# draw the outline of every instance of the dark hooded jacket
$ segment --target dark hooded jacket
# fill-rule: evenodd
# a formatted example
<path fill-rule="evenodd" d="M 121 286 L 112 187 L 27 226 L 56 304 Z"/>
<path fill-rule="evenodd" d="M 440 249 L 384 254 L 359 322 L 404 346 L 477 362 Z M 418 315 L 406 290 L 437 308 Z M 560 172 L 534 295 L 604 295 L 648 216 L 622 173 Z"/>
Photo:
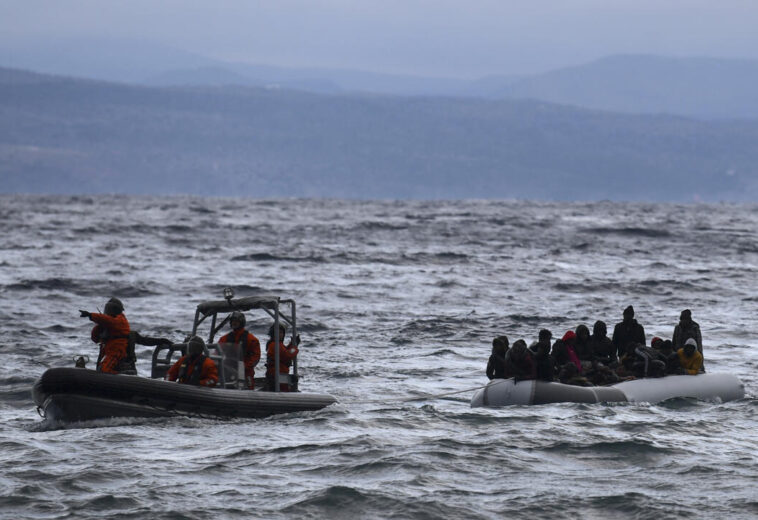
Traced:
<path fill-rule="evenodd" d="M 633 318 L 629 320 L 620 322 L 615 326 L 612 339 L 612 342 L 616 349 L 616 355 L 620 357 L 627 351 L 627 347 L 630 343 L 646 345 L 644 328 Z"/>
<path fill-rule="evenodd" d="M 594 360 L 602 363 L 607 366 L 617 362 L 618 360 L 615 347 L 610 338 L 607 337 L 607 329 L 605 323 L 601 321 L 597 321 L 593 327 L 593 333 L 590 338 L 589 342 Z"/>

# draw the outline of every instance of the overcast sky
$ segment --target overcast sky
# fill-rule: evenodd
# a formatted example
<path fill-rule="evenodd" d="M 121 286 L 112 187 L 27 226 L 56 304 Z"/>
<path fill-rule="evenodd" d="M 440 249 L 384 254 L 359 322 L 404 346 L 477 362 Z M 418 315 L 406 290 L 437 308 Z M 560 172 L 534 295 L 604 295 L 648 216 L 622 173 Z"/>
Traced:
<path fill-rule="evenodd" d="M 649 53 L 678 56 L 710 56 L 758 59 L 758 0 L 379 0 L 275 0 L 267 2 L 251 0 L 121 0 L 0 0 L 0 44 L 17 45 L 51 42 L 60 38 L 113 38 L 155 41 L 215 58 L 269 65 L 354 68 L 373 71 L 470 78 L 493 74 L 525 74 L 581 63 L 614 53 Z"/>

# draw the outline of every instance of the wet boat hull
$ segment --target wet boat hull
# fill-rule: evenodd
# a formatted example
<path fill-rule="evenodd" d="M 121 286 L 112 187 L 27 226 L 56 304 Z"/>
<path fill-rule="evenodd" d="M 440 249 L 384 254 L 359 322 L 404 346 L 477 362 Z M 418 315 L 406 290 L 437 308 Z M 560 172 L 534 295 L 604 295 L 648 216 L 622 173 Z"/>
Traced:
<path fill-rule="evenodd" d="M 471 407 L 495 407 L 513 405 L 534 405 L 565 402 L 585 403 L 616 402 L 645 402 L 654 403 L 676 398 L 692 398 L 704 400 L 719 400 L 724 402 L 743 398 L 745 394 L 742 382 L 735 375 L 714 373 L 691 376 L 674 376 L 640 379 L 603 387 L 583 387 L 551 382 L 529 380 L 516 382 L 512 379 L 500 379 L 491 381 L 487 386 L 477 391 L 471 400 Z"/>
<path fill-rule="evenodd" d="M 330 395 L 294 392 L 282 393 L 201 387 L 133 376 L 104 374 L 90 370 L 71 368 L 54 368 L 46 371 L 35 384 L 32 393 L 36 404 L 52 419 L 62 421 L 80 421 L 116 417 L 160 417 L 176 415 L 194 415 L 232 418 L 236 417 L 259 418 L 276 414 L 315 410 L 328 406 L 337 401 Z"/>

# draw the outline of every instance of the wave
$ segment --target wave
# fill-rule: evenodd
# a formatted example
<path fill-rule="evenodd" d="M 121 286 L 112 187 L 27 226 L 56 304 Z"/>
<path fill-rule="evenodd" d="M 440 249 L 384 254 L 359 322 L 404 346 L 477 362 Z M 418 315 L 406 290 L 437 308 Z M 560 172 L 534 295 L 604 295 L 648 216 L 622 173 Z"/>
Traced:
<path fill-rule="evenodd" d="M 591 227 L 578 230 L 582 232 L 603 235 L 617 235 L 625 237 L 663 238 L 667 238 L 672 236 L 671 232 L 661 229 L 650 228 L 632 227 L 614 228 L 616 227 Z"/>

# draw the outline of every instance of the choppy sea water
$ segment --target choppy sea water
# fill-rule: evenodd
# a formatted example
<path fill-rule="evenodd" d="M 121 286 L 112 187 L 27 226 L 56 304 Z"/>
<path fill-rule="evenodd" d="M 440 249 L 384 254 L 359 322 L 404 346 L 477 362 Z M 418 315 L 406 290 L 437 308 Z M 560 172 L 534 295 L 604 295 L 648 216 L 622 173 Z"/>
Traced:
<path fill-rule="evenodd" d="M 756 310 L 758 299 L 758 206 L 738 205 L 571 204 L 493 201 L 373 202 L 330 200 L 244 200 L 240 199 L 0 196 L 0 352 L 3 360 L 0 377 L 0 517 L 7 518 L 486 518 L 755 518 L 758 514 L 758 430 Z M 45 424 L 37 415 L 29 392 L 33 383 L 48 366 L 71 366 L 74 354 L 96 352 L 88 338 L 91 323 L 78 317 L 78 308 L 96 310 L 113 294 L 123 299 L 133 330 L 180 340 L 187 334 L 198 302 L 219 297 L 225 285 L 233 285 L 239 296 L 261 290 L 296 298 L 301 336 L 301 390 L 332 393 L 340 402 L 324 410 L 253 420 L 226 421 L 184 417 L 156 420 L 110 420 L 69 427 Z M 746 383 L 747 398 L 727 403 L 680 400 L 660 404 L 558 405 L 471 410 L 472 391 L 485 383 L 484 369 L 494 335 L 532 340 L 543 326 L 557 334 L 603 318 L 612 329 L 627 304 L 633 304 L 648 336 L 670 337 L 681 310 L 689 307 L 702 328 L 708 370 L 735 373 Z M 140 373 L 149 374 L 149 347 L 138 347 Z M 252 318 L 252 332 L 264 338 L 267 322 Z"/>

